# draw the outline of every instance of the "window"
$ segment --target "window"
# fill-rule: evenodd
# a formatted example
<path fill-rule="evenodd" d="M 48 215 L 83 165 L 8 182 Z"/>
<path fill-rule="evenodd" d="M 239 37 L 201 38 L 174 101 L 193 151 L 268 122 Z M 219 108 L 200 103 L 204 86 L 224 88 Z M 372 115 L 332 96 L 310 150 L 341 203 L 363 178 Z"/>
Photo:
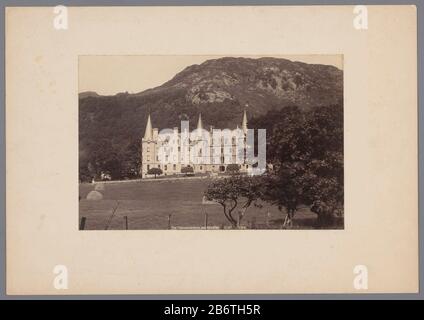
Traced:
<path fill-rule="evenodd" d="M 148 154 L 147 156 L 147 162 L 151 161 L 150 160 L 150 156 Z"/>
<path fill-rule="evenodd" d="M 200 170 L 202 170 L 202 166 L 200 166 Z"/>
<path fill-rule="evenodd" d="M 159 170 L 161 167 L 159 163 L 158 166 Z"/>
<path fill-rule="evenodd" d="M 147 172 L 150 168 L 150 165 L 147 165 Z"/>
<path fill-rule="evenodd" d="M 176 164 L 173 165 L 173 170 L 176 170 Z"/>
<path fill-rule="evenodd" d="M 150 152 L 150 148 L 151 147 L 147 146 L 147 150 L 145 151 Z"/>
<path fill-rule="evenodd" d="M 164 165 L 164 170 L 167 171 L 167 165 Z"/>

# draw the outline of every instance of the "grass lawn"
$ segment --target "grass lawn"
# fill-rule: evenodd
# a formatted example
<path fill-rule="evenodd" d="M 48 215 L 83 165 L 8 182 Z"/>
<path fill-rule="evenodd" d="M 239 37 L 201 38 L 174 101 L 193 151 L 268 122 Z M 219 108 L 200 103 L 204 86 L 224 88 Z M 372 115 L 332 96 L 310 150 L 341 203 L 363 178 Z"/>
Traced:
<path fill-rule="evenodd" d="M 80 184 L 79 191 L 81 199 L 79 205 L 79 215 L 86 218 L 85 229 L 96 230 L 103 230 L 108 225 L 108 229 L 116 230 L 125 229 L 124 215 L 128 217 L 128 229 L 168 229 L 168 218 L 171 213 L 171 228 L 200 228 L 205 226 L 205 211 L 208 215 L 208 227 L 213 228 L 226 228 L 230 226 L 223 213 L 222 207 L 218 204 L 202 204 L 203 192 L 211 181 L 208 177 L 207 179 L 189 179 L 146 181 L 140 181 L 103 184 L 105 190 L 98 190 L 103 196 L 103 200 L 86 200 L 87 194 L 94 190 L 95 184 Z M 241 224 L 247 228 L 266 229 L 277 229 L 281 227 L 282 220 L 285 215 L 279 211 L 277 207 L 264 204 L 262 208 L 249 207 Z M 299 210 L 296 214 L 294 222 L 295 228 L 310 229 L 315 225 L 316 215 L 306 207 Z M 118 205 L 114 215 L 112 215 L 113 209 Z"/>

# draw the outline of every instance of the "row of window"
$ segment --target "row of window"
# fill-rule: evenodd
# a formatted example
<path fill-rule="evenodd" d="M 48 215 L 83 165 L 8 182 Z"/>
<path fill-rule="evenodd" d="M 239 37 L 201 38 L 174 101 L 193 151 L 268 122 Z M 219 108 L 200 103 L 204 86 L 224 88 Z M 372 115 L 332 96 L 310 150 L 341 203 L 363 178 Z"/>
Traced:
<path fill-rule="evenodd" d="M 164 171 L 167 171 L 168 170 L 168 166 L 166 165 L 164 165 Z M 199 167 L 199 170 L 203 170 L 203 166 L 201 164 Z M 173 169 L 175 172 L 176 168 L 176 164 L 173 165 Z M 147 171 L 150 170 L 150 165 L 147 165 Z M 161 165 L 159 163 L 158 168 L 161 169 Z M 246 164 L 247 165 L 243 165 L 246 168 L 248 168 L 248 165 Z M 215 169 L 215 165 L 213 165 L 212 168 Z M 243 166 L 241 165 L 239 165 L 239 169 L 240 168 Z"/>
<path fill-rule="evenodd" d="M 164 171 L 167 171 L 168 169 L 168 165 L 164 165 Z M 173 165 L 173 169 L 175 172 L 176 168 L 176 164 Z M 151 169 L 150 168 L 150 165 L 147 165 L 147 170 Z M 161 169 L 161 165 L 159 163 L 158 168 Z"/>
<path fill-rule="evenodd" d="M 226 157 L 222 156 L 220 158 L 222 165 L 224 162 L 225 158 Z M 148 154 L 146 157 L 146 161 L 149 162 L 150 162 L 150 157 Z M 165 162 L 168 162 L 169 160 L 168 156 L 165 157 Z M 210 159 L 212 164 L 213 162 L 214 164 L 214 159 L 213 157 Z M 156 161 L 159 161 L 159 156 L 156 156 Z M 233 159 L 235 159 L 235 157 L 236 156 L 232 155 Z M 174 156 L 174 161 L 176 161 L 175 157 Z M 243 155 L 246 157 L 246 154 Z M 202 155 L 198 156 L 201 157 L 201 156 Z"/>
<path fill-rule="evenodd" d="M 216 145 L 219 144 L 228 144 L 229 140 L 228 139 L 224 139 L 224 137 L 221 137 L 221 141 L 220 141 L 217 139 L 212 139 L 212 143 Z M 235 145 L 237 140 L 236 141 L 237 137 L 232 137 L 231 140 L 232 144 Z M 166 137 L 165 142 L 167 143 L 171 142 L 170 136 Z M 186 144 L 190 144 L 191 143 L 197 140 L 191 140 L 191 139 L 187 142 L 186 140 L 185 142 Z M 240 139 L 238 140 L 243 139 L 244 142 L 246 142 L 246 137 L 241 137 L 243 138 L 238 138 Z M 179 145 L 180 145 L 180 140 L 178 139 L 176 143 Z M 171 140 L 174 142 L 172 143 L 175 143 L 175 140 Z M 204 141 L 202 138 L 200 141 Z M 198 139 L 197 141 L 199 141 Z"/>
<path fill-rule="evenodd" d="M 146 152 L 150 152 L 150 147 L 147 147 L 146 150 Z M 179 148 L 178 146 L 178 152 L 182 151 L 181 150 L 180 146 Z M 171 153 L 173 151 L 172 147 L 171 149 Z"/>
<path fill-rule="evenodd" d="M 213 147 L 211 147 L 211 154 L 214 154 L 215 152 L 215 148 Z M 200 149 L 198 153 L 200 157 L 201 155 L 202 157 L 202 149 Z M 148 147 L 147 146 L 146 153 L 149 153 L 150 152 L 150 148 Z M 224 153 L 224 147 L 221 147 L 221 153 Z M 178 152 L 181 152 L 180 147 L 178 147 Z M 234 149 L 232 151 L 238 150 L 236 148 L 232 148 Z M 172 147 L 170 151 L 171 153 L 173 152 Z"/>

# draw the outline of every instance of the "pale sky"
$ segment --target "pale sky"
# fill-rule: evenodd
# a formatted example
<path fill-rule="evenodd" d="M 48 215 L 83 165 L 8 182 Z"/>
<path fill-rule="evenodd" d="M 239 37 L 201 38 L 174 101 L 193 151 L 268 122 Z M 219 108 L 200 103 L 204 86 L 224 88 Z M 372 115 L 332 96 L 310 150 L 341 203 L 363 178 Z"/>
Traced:
<path fill-rule="evenodd" d="M 172 78 L 179 72 L 188 66 L 195 64 L 200 64 L 207 60 L 220 58 L 225 56 L 162 56 L 134 55 L 116 56 L 111 55 L 107 56 L 79 56 L 79 92 L 90 91 L 94 91 L 101 95 L 112 95 L 121 92 L 137 93 L 161 85 Z M 289 60 L 315 64 L 333 65 L 340 69 L 343 69 L 343 55 L 275 55 L 271 57 L 290 59 Z M 239 57 L 257 58 L 265 56 L 240 56 Z"/>

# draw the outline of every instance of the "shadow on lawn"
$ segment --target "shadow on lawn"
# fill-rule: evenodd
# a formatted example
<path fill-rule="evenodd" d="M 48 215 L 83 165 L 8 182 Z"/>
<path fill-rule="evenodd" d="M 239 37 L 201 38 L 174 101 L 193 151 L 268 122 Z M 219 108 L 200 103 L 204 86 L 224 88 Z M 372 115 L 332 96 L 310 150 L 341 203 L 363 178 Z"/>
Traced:
<path fill-rule="evenodd" d="M 300 217 L 293 219 L 293 226 L 284 229 L 328 229 L 344 229 L 344 217 L 334 217 L 331 223 L 326 225 L 320 225 L 318 217 Z M 282 226 L 285 218 L 279 218 L 277 219 L 273 219 L 269 221 L 269 225 L 264 225 L 256 226 L 256 229 L 283 229 Z"/>

